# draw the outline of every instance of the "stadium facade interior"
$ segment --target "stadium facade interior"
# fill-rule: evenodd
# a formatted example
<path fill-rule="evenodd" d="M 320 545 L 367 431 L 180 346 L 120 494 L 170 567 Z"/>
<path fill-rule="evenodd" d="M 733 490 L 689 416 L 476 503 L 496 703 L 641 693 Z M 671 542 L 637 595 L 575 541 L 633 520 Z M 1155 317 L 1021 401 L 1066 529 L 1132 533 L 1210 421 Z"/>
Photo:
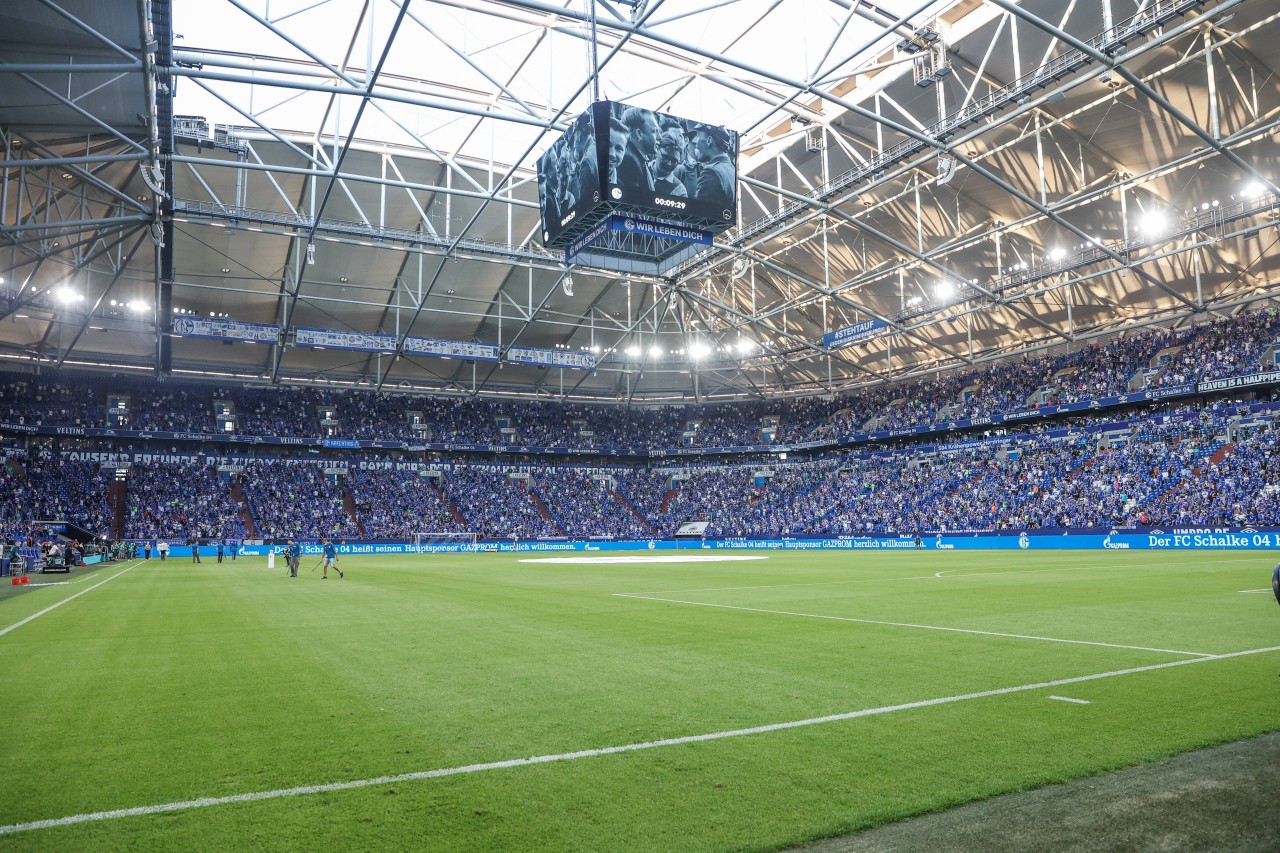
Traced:
<path fill-rule="evenodd" d="M 556 5 L 535 2 L 311 3 L 25 0 L 0 9 L 4 177 L 0 236 L 0 434 L 6 459 L 0 516 L 11 534 L 54 520 L 109 539 L 411 539 L 423 530 L 525 540 L 660 539 L 699 519 L 712 537 L 841 537 L 945 532 L 1280 525 L 1275 448 L 1280 218 L 1276 7 L 1248 0 L 1062 3 L 996 0 L 909 4 L 748 2 L 692 8 L 647 0 Z M 739 181 L 733 225 L 657 274 L 621 253 L 572 258 L 543 244 L 537 163 L 575 118 L 601 99 L 734 131 Z M 684 133 L 659 134 L 691 188 L 698 171 Z"/>

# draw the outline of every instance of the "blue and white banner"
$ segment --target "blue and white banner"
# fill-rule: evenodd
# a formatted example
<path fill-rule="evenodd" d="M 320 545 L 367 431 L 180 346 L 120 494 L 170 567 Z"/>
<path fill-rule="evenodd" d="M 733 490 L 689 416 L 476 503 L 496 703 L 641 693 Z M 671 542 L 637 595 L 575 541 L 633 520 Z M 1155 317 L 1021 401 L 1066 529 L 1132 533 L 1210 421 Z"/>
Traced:
<path fill-rule="evenodd" d="M 411 336 L 405 338 L 404 347 L 405 353 L 442 357 L 497 362 L 499 359 L 499 349 L 496 345 L 471 342 L 428 338 Z"/>
<path fill-rule="evenodd" d="M 591 370 L 596 368 L 597 357 L 594 353 L 582 351 L 547 349 L 519 346 L 513 346 L 507 350 L 505 361 L 509 363 L 539 365 L 541 366 Z"/>
<path fill-rule="evenodd" d="M 568 262 L 610 230 L 610 217 L 605 217 L 581 235 L 568 243 L 565 248 L 565 261 Z"/>
<path fill-rule="evenodd" d="M 613 214 L 609 218 L 609 228 L 613 231 L 638 234 L 704 245 L 711 245 L 713 236 L 712 232 L 681 225 L 674 224 L 627 215 Z"/>
<path fill-rule="evenodd" d="M 824 346 L 828 351 L 871 339 L 878 336 L 889 325 L 886 321 L 876 318 L 870 319 L 824 334 L 823 340 Z"/>
<path fill-rule="evenodd" d="M 504 552 L 685 551 L 695 550 L 850 551 L 1061 550 L 1272 550 L 1280 548 L 1280 535 L 1275 528 L 1190 528 L 1183 530 L 1095 530 L 1072 532 L 1029 531 L 923 534 L 918 545 L 912 535 L 846 536 L 819 538 L 746 538 L 684 539 L 511 541 L 438 542 L 418 546 L 403 542 L 352 542 L 335 545 L 341 555 L 383 555 L 421 553 Z M 239 556 L 262 556 L 282 546 L 245 544 L 236 549 Z M 304 554 L 319 555 L 319 544 L 300 543 Z M 189 556 L 189 548 L 176 546 L 170 550 L 170 556 Z"/>
<path fill-rule="evenodd" d="M 350 331 L 305 328 L 299 327 L 295 333 L 295 341 L 298 346 L 311 346 L 317 348 L 390 353 L 396 350 L 397 335 L 374 334 Z"/>
<path fill-rule="evenodd" d="M 260 324 L 224 319 L 209 319 L 196 317 L 180 316 L 174 318 L 172 328 L 173 334 L 184 337 L 220 339 L 274 344 L 279 342 L 280 330 L 279 325 Z"/>

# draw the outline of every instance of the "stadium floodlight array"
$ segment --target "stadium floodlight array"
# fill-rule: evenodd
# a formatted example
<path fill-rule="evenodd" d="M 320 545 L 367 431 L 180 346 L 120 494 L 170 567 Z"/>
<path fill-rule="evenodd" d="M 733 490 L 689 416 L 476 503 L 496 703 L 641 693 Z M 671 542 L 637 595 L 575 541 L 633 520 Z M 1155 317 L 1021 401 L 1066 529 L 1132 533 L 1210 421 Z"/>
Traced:
<path fill-rule="evenodd" d="M 417 553 L 469 553 L 478 551 L 478 534 L 474 532 L 415 532 L 413 539 L 413 550 Z"/>

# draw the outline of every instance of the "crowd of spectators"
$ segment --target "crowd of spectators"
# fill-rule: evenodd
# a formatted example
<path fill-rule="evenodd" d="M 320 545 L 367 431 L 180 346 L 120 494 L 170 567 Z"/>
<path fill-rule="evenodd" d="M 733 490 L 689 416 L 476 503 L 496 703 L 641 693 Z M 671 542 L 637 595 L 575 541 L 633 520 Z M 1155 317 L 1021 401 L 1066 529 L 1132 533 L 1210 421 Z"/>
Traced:
<path fill-rule="evenodd" d="M 842 491 L 827 514 L 817 514 L 804 531 L 810 535 L 897 532 L 1132 526 L 1171 522 L 1160 501 L 1170 488 L 1189 488 L 1216 470 L 1211 461 L 1228 426 L 1224 417 L 1210 414 L 1202 420 L 1143 421 L 1104 446 L 1096 435 L 1042 436 L 1018 442 L 1015 446 L 994 444 L 962 455 L 942 452 L 910 458 L 892 454 L 849 461 L 841 468 Z M 1263 513 L 1250 523 L 1269 524 L 1280 522 L 1280 515 Z M 1255 484 L 1242 483 L 1248 491 Z M 1235 492 L 1235 500 L 1247 498 Z"/>
<path fill-rule="evenodd" d="M 1200 464 L 1195 475 L 1176 478 L 1168 487 L 1143 505 L 1143 523 L 1153 525 L 1206 526 L 1245 526 L 1255 524 L 1273 524 L 1280 520 L 1280 447 L 1280 432 L 1266 431 L 1233 445 L 1218 464 Z"/>
<path fill-rule="evenodd" d="M 517 537 L 521 539 L 562 536 L 564 532 L 559 529 L 551 518 L 544 515 L 536 496 L 536 489 L 529 485 L 530 480 L 509 478 L 504 472 L 486 468 L 463 468 L 449 472 L 445 480 L 444 491 L 473 530 L 483 537 Z"/>
<path fill-rule="evenodd" d="M 914 445 L 795 463 L 703 465 L 662 469 L 534 468 L 514 478 L 498 467 L 458 465 L 431 479 L 414 469 L 325 471 L 325 464 L 262 458 L 247 463 L 240 483 L 260 537 L 411 539 L 416 532 L 471 532 L 501 538 L 599 537 L 638 538 L 672 535 L 684 521 L 707 521 L 709 536 L 826 536 L 947 531 L 1174 525 L 1280 525 L 1280 431 L 1271 429 L 1271 410 L 1250 414 L 1240 427 L 1244 406 L 1224 403 L 1200 409 L 1187 406 L 1110 425 L 1109 431 L 1044 429 L 967 443 Z M 245 538 L 234 485 L 204 461 L 135 462 L 128 475 L 123 537 L 133 539 Z M 41 446 L 27 456 L 15 451 L 0 473 L 0 520 L 11 533 L 40 520 L 67 520 L 99 536 L 109 531 L 108 478 L 94 463 L 70 461 Z"/>
<path fill-rule="evenodd" d="M 1174 418 L 1145 417 L 1112 440 L 1081 432 L 1063 436 L 1030 425 L 1021 439 L 959 450 L 911 448 L 786 465 L 740 458 L 715 468 L 653 469 L 607 475 L 568 468 L 539 468 L 520 478 L 479 466 L 453 468 L 434 481 L 410 471 L 350 469 L 344 478 L 309 462 L 262 458 L 249 462 L 241 481 L 257 534 L 264 537 L 409 538 L 416 532 L 472 532 L 501 537 L 646 537 L 671 534 L 684 521 L 706 520 L 712 536 L 820 536 L 939 530 L 1280 523 L 1276 433 L 1263 427 L 1225 444 L 1232 411 L 1222 405 L 1201 410 L 1183 406 Z M 1280 315 L 1271 308 L 1182 329 L 1151 327 L 1073 351 L 1024 357 L 913 381 L 864 389 L 847 396 L 715 406 L 640 408 L 506 402 L 308 388 L 238 389 L 127 383 L 112 391 L 86 381 L 29 377 L 0 379 L 0 421 L 28 426 L 108 426 L 107 397 L 128 397 L 127 429 L 211 433 L 214 399 L 234 402 L 240 433 L 268 435 L 556 446 L 714 447 L 762 444 L 766 432 L 785 442 L 962 419 L 1125 393 L 1131 386 L 1162 387 L 1274 368 L 1267 354 L 1280 338 Z M 247 534 L 230 483 L 205 463 L 171 461 L 135 463 L 128 477 L 122 538 L 241 538 Z M 94 463 L 65 461 L 47 447 L 2 448 L 9 461 L 0 473 L 0 521 L 21 527 L 39 519 L 65 519 L 97 534 L 110 526 L 106 477 Z"/>
<path fill-rule="evenodd" d="M 638 408 L 537 402 L 527 403 L 314 388 L 259 388 L 223 389 L 194 386 L 103 383 L 72 378 L 11 377 L 0 383 L 0 422 L 31 426 L 108 427 L 107 397 L 124 395 L 129 398 L 125 429 L 214 433 L 213 401 L 228 400 L 235 408 L 237 434 L 440 442 L 457 444 L 659 448 L 742 446 L 781 443 L 840 436 L 869 429 L 894 429 L 947 422 L 1126 393 L 1131 388 L 1162 387 L 1274 368 L 1274 360 L 1262 358 L 1280 337 L 1280 317 L 1274 307 L 1184 328 L 1147 327 L 1066 353 L 1049 353 L 1015 358 L 917 380 L 862 388 L 840 397 L 730 404 Z"/>
<path fill-rule="evenodd" d="M 1209 378 L 1220 378 L 1246 374 L 1258 370 L 1273 370 L 1274 360 L 1269 364 L 1259 362 L 1270 347 L 1280 341 L 1280 312 L 1272 310 L 1242 313 L 1229 320 L 1200 327 L 1177 356 L 1155 381 L 1155 385 L 1179 384 Z"/>
<path fill-rule="evenodd" d="M 347 479 L 347 486 L 353 496 L 362 528 L 367 538 L 411 541 L 417 533 L 433 533 L 470 532 L 470 528 L 452 513 L 437 485 L 414 471 L 364 470 L 351 469 Z"/>
<path fill-rule="evenodd" d="M 326 474 L 321 466 L 281 460 L 252 460 L 245 467 L 244 486 L 257 533 L 262 537 L 303 539 L 323 536 L 335 538 L 361 538 L 361 532 L 352 512 L 348 512 L 346 491 L 339 478 Z"/>
<path fill-rule="evenodd" d="M 110 528 L 104 477 L 96 464 L 63 460 L 48 450 L 42 450 L 28 459 L 10 458 L 0 469 L 0 520 L 10 533 L 19 533 L 32 527 L 39 521 L 67 521 L 88 531 L 95 536 L 104 535 Z"/>
<path fill-rule="evenodd" d="M 536 475 L 537 489 L 539 495 L 561 531 L 568 536 L 576 538 L 608 537 L 649 538 L 656 534 L 653 527 L 616 490 L 617 478 L 588 472 L 547 470 Z"/>
<path fill-rule="evenodd" d="M 789 466 L 766 476 L 756 476 L 760 470 L 750 466 L 708 470 L 691 473 L 679 483 L 676 493 L 668 503 L 666 512 L 656 519 L 656 525 L 665 534 L 674 534 L 681 523 L 688 521 L 708 521 L 707 534 L 713 536 L 741 537 L 746 536 L 786 536 L 799 535 L 805 524 L 821 504 L 833 470 L 833 463 L 821 463 L 810 466 Z"/>
<path fill-rule="evenodd" d="M 216 468 L 196 460 L 174 460 L 163 462 L 134 463 L 128 472 L 126 492 L 126 508 L 122 539 L 153 539 L 160 537 L 211 539 L 243 538 L 245 534 L 239 506 L 231 497 L 231 484 L 228 478 L 219 476 Z"/>

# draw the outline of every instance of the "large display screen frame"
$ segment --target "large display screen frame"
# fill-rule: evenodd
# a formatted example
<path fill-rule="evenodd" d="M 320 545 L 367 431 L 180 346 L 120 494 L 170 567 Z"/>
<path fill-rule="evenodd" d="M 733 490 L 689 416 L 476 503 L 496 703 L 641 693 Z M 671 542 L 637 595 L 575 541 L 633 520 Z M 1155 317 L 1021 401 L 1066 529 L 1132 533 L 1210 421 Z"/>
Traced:
<path fill-rule="evenodd" d="M 726 128 L 616 102 L 600 101 L 578 116 L 538 160 L 538 187 L 543 243 L 549 247 L 563 247 L 612 212 L 647 216 L 717 233 L 736 224 L 737 208 L 739 134 Z"/>
<path fill-rule="evenodd" d="M 607 199 L 614 204 L 669 220 L 720 231 L 736 223 L 738 176 L 738 133 L 726 128 L 616 102 L 594 104 L 600 147 L 606 154 L 601 165 Z"/>
<path fill-rule="evenodd" d="M 588 109 L 572 122 L 569 127 L 538 160 L 537 171 L 539 202 L 543 226 L 543 244 L 549 246 L 561 245 L 560 236 L 573 225 L 585 221 L 585 214 L 604 200 L 604 189 L 600 179 L 600 158 L 594 109 Z"/>

